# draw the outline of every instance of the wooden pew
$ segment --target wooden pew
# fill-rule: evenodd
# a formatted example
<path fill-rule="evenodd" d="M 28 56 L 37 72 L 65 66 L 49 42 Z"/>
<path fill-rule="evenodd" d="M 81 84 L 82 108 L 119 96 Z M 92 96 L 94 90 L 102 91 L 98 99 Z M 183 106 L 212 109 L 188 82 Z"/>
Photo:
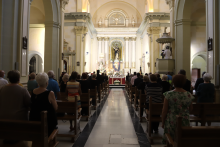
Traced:
<path fill-rule="evenodd" d="M 156 139 L 161 139 L 161 137 L 152 137 L 151 128 L 152 128 L 151 123 L 154 122 L 162 122 L 162 118 L 160 116 L 162 112 L 163 107 L 163 103 L 153 103 L 152 101 L 152 97 L 150 97 L 149 100 L 149 110 L 146 109 L 146 117 L 145 117 L 147 121 L 147 128 L 146 133 L 147 131 L 147 137 L 151 145 L 152 144 L 154 143 L 153 140 Z M 154 115 L 158 115 L 160 117 L 155 117 Z"/>
<path fill-rule="evenodd" d="M 34 142 L 32 143 L 33 147 L 56 147 L 59 142 L 57 142 L 56 138 L 57 132 L 58 134 L 58 129 L 55 129 L 49 137 L 48 138 L 47 121 L 47 113 L 48 112 L 45 111 L 41 112 L 41 121 L 27 121 L 15 120 L 11 120 L 1 119 L 0 122 L 0 139 L 18 140 L 25 141 L 30 141 Z M 7 144 L 7 147 L 17 147 L 17 145 L 16 144 L 12 145 Z M 4 146 L 2 145 L 0 144 L 0 146 Z"/>
<path fill-rule="evenodd" d="M 220 127 L 209 127 L 201 126 L 183 127 L 182 124 L 182 117 L 178 116 L 177 117 L 177 122 L 175 136 L 175 140 L 173 140 L 169 134 L 165 134 L 168 141 L 167 142 L 167 147 L 219 147 L 220 145 Z"/>
<path fill-rule="evenodd" d="M 93 99 L 91 100 L 95 102 L 94 108 L 96 111 L 97 106 L 97 103 L 99 99 L 98 100 L 98 95 L 97 86 L 95 86 L 95 89 L 90 89 L 90 97 Z"/>
<path fill-rule="evenodd" d="M 202 122 L 201 116 L 203 111 L 203 105 L 201 104 L 193 104 L 193 109 L 194 110 L 190 111 L 190 118 L 189 116 L 190 122 L 196 122 L 196 126 L 198 126 L 198 122 Z"/>
<path fill-rule="evenodd" d="M 204 108 L 202 115 L 202 124 L 200 125 L 205 126 L 205 123 L 208 122 L 220 122 L 220 104 L 209 103 L 205 103 L 204 105 L 203 103 L 203 110 Z"/>
<path fill-rule="evenodd" d="M 68 101 L 68 96 L 66 92 L 60 92 L 61 97 L 60 98 L 62 99 L 58 99 L 56 100 Z"/>
<path fill-rule="evenodd" d="M 143 113 L 145 106 L 146 98 L 146 94 L 142 94 L 141 90 L 139 90 L 138 94 L 139 92 L 138 106 L 138 113 L 139 121 L 142 122 L 142 121 L 144 117 L 143 118 Z"/>
<path fill-rule="evenodd" d="M 102 100 L 103 96 L 102 90 L 101 85 L 101 83 L 98 87 L 98 95 L 99 103 L 101 103 L 101 102 L 103 99 Z"/>
<path fill-rule="evenodd" d="M 109 86 L 108 81 L 105 81 L 105 89 L 107 96 L 109 92 Z"/>
<path fill-rule="evenodd" d="M 135 111 L 138 111 L 138 103 L 137 105 L 139 97 L 139 92 L 136 86 L 135 85 L 135 89 L 134 100 L 134 107 Z"/>
<path fill-rule="evenodd" d="M 135 94 L 135 87 L 131 87 L 130 93 L 129 96 L 129 100 L 132 106 L 132 104 L 134 95 L 132 94 Z"/>
<path fill-rule="evenodd" d="M 86 116 L 82 116 L 82 117 L 86 117 L 86 118 L 88 121 L 91 115 L 91 110 L 92 104 L 91 106 L 92 98 L 90 98 L 90 90 L 89 88 L 88 93 L 82 93 L 80 96 L 81 105 L 82 109 L 87 108 L 88 112 L 87 110 L 87 115 Z"/>
<path fill-rule="evenodd" d="M 63 116 L 57 116 L 57 120 L 68 120 L 66 121 L 70 120 L 74 121 L 74 133 L 70 133 L 69 131 L 67 132 L 61 133 L 63 134 L 59 133 L 58 136 L 63 137 L 71 137 L 71 141 L 74 142 L 75 142 L 75 141 L 79 135 L 81 131 L 80 128 L 80 117 L 78 117 L 78 110 L 77 99 L 77 95 L 76 98 L 75 96 L 76 102 L 59 101 L 57 101 L 58 107 L 57 113 L 65 113 L 65 115 Z"/>

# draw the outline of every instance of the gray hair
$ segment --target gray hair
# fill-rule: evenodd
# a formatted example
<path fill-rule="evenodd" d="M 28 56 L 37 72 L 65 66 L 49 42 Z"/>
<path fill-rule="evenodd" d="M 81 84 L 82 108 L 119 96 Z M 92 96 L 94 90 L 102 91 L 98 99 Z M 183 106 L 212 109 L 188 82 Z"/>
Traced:
<path fill-rule="evenodd" d="M 39 87 L 46 87 L 49 80 L 49 78 L 47 74 L 47 73 L 44 72 L 42 73 L 37 74 L 36 79 L 37 84 L 38 82 Z"/>
<path fill-rule="evenodd" d="M 49 78 L 54 78 L 54 72 L 55 71 L 51 70 L 47 72 L 49 73 L 48 74 Z"/>
<path fill-rule="evenodd" d="M 162 80 L 167 81 L 168 77 L 167 75 L 163 75 L 162 78 Z"/>
<path fill-rule="evenodd" d="M 212 77 L 209 73 L 205 73 L 203 76 L 203 80 L 206 82 L 210 82 L 212 78 Z"/>
<path fill-rule="evenodd" d="M 94 74 L 93 73 L 92 78 L 96 78 L 96 74 Z"/>
<path fill-rule="evenodd" d="M 69 78 L 69 75 L 68 74 L 64 74 L 62 78 L 62 80 L 67 80 L 68 82 Z"/>
<path fill-rule="evenodd" d="M 149 78 L 146 74 L 143 78 L 144 83 L 145 82 L 149 82 Z"/>

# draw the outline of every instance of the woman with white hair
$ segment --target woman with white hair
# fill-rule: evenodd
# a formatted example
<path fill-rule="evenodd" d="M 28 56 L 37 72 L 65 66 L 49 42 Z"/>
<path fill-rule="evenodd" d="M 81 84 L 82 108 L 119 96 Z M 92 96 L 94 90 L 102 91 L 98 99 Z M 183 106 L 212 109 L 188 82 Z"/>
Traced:
<path fill-rule="evenodd" d="M 198 98 L 197 102 L 200 103 L 213 103 L 214 101 L 214 95 L 215 91 L 214 84 L 210 83 L 210 82 L 212 78 L 210 74 L 208 73 L 204 74 L 203 77 L 204 83 L 200 84 L 197 89 L 196 94 L 198 97 Z"/>
<path fill-rule="evenodd" d="M 60 92 L 65 92 L 66 90 L 67 83 L 69 80 L 69 75 L 67 73 L 63 75 L 62 80 L 60 84 Z"/>
<path fill-rule="evenodd" d="M 47 89 L 49 78 L 47 74 L 45 73 L 40 73 L 36 76 L 36 80 L 37 82 L 39 87 L 33 90 L 32 97 L 31 95 L 31 99 L 32 105 L 31 103 L 30 120 L 33 121 L 41 121 L 41 112 L 43 111 L 47 111 L 47 115 L 48 131 L 48 136 L 50 136 L 50 135 L 56 127 L 57 125 L 56 111 L 58 107 L 55 97 L 54 92 L 52 91 L 48 91 Z"/>

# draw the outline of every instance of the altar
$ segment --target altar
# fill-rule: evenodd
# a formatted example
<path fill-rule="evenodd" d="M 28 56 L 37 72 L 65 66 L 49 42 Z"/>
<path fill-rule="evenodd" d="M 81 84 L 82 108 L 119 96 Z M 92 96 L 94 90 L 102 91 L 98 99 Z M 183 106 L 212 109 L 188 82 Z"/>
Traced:
<path fill-rule="evenodd" d="M 109 77 L 109 85 L 125 85 L 125 77 Z"/>

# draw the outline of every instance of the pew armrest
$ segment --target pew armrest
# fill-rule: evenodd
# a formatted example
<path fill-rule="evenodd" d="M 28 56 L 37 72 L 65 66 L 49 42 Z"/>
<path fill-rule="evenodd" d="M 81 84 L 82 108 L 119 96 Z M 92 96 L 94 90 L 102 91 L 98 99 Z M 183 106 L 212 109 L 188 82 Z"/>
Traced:
<path fill-rule="evenodd" d="M 58 129 L 54 129 L 54 130 L 51 134 L 48 139 L 48 143 L 54 140 L 58 133 Z"/>
<path fill-rule="evenodd" d="M 172 138 L 169 134 L 165 134 L 166 138 L 167 138 L 167 142 L 169 145 L 170 146 L 174 147 L 174 142 Z"/>

